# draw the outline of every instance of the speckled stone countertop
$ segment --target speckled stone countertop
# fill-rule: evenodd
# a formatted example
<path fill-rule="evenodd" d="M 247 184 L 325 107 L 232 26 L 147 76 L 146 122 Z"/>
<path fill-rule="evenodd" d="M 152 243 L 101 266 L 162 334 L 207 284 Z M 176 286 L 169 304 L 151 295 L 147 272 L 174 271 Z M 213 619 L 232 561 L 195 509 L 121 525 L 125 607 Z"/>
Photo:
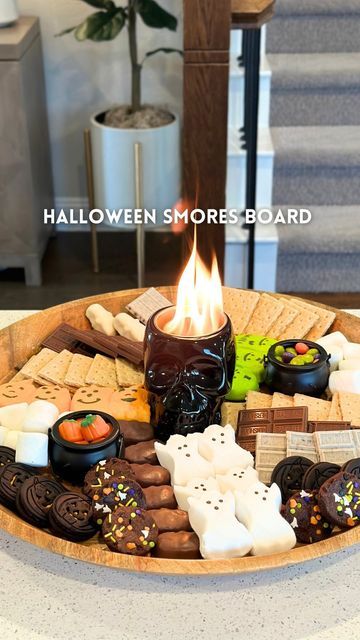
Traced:
<path fill-rule="evenodd" d="M 9 536 L 0 530 L 0 640 L 112 640 L 200 640 L 360 640 L 360 547 L 356 546 L 321 559 L 282 569 L 253 574 L 212 577 L 165 577 L 123 572 L 79 562 L 47 552 Z M 19 319 L 30 312 L 0 312 L 0 327 Z"/>

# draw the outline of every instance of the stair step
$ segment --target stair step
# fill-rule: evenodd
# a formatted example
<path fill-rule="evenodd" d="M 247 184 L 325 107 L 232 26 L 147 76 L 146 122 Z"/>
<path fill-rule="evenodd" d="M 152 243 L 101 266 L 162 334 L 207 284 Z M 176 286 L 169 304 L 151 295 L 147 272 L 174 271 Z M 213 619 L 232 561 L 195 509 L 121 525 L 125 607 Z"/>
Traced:
<path fill-rule="evenodd" d="M 274 19 L 269 23 L 267 30 L 267 52 L 276 53 L 282 53 L 343 52 L 360 51 L 360 0 L 277 0 Z"/>
<path fill-rule="evenodd" d="M 242 126 L 244 117 L 244 67 L 240 67 L 238 62 L 234 56 L 231 59 L 230 68 L 229 91 L 229 103 L 228 122 L 230 127 L 238 127 Z M 261 59 L 259 86 L 259 127 L 263 128 L 269 126 L 270 101 L 271 81 L 271 71 L 267 59 L 264 55 Z"/>
<path fill-rule="evenodd" d="M 231 127 L 228 130 L 228 148 L 227 171 L 226 206 L 229 208 L 236 208 L 243 209 L 245 205 L 246 185 L 246 150 L 241 148 L 240 135 L 237 128 Z M 274 159 L 274 149 L 269 128 L 261 129 L 260 127 L 258 134 L 258 157 L 257 180 L 257 206 L 269 206 L 271 201 Z"/>
<path fill-rule="evenodd" d="M 359 149 L 360 127 L 344 126 L 335 127 L 277 127 L 271 128 L 271 135 L 275 152 L 273 202 L 277 203 L 281 202 L 291 205 L 295 202 L 301 202 L 303 207 L 310 204 L 325 205 L 330 202 L 334 205 L 350 205 L 356 202 L 360 202 L 360 153 Z"/>
<path fill-rule="evenodd" d="M 323 53 L 321 54 L 268 54 L 268 62 L 272 71 L 271 126 L 360 125 L 360 53 Z"/>
<path fill-rule="evenodd" d="M 317 206 L 309 205 L 308 209 L 312 212 L 312 221 L 307 225 L 277 225 L 279 237 L 277 282 L 277 291 L 358 291 L 360 276 L 360 205 L 355 205 L 343 207 L 335 206 Z"/>

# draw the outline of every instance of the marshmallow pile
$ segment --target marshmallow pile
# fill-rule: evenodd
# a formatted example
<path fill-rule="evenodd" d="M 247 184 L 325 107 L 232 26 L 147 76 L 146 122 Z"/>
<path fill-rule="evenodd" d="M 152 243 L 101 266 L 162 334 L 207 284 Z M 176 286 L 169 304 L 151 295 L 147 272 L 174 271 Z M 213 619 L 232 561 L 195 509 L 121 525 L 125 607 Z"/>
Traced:
<path fill-rule="evenodd" d="M 203 558 L 210 559 L 241 557 L 250 552 L 253 555 L 265 555 L 289 550 L 295 546 L 296 539 L 293 527 L 280 515 L 281 503 L 281 491 L 275 483 L 269 488 L 261 482 L 255 469 L 253 455 L 235 443 L 235 432 L 231 426 L 210 425 L 202 434 L 176 435 L 171 436 L 165 445 L 157 442 L 154 444 L 160 464 L 169 471 L 174 491 L 179 507 L 188 512 L 190 523 L 200 541 L 200 551 Z"/>
<path fill-rule="evenodd" d="M 331 355 L 330 362 L 330 374 L 328 388 L 331 395 L 337 392 L 348 392 L 360 394 L 360 343 L 349 342 L 345 336 L 339 331 L 337 331 L 318 339 L 317 343 L 321 345 Z"/>
<path fill-rule="evenodd" d="M 48 429 L 52 426 L 59 416 L 59 410 L 57 406 L 45 400 L 35 400 L 29 404 L 27 403 L 20 403 L 6 406 L 0 409 L 0 444 L 15 450 L 15 461 L 25 464 L 37 467 L 44 467 L 48 465 Z"/>

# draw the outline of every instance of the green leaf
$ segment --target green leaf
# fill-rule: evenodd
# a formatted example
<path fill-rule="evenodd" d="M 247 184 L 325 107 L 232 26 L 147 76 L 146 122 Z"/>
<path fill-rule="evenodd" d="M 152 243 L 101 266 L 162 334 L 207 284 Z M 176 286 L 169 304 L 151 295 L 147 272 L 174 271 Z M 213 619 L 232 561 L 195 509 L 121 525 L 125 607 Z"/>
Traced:
<path fill-rule="evenodd" d="M 83 2 L 85 2 L 90 5 L 96 8 L 99 8 L 105 10 L 113 10 L 117 9 L 115 3 L 111 0 L 83 0 Z"/>
<path fill-rule="evenodd" d="M 183 56 L 183 52 L 181 50 L 173 48 L 162 47 L 148 52 L 145 55 L 144 61 L 149 57 L 161 52 L 166 54 L 173 53 L 179 53 L 179 55 Z"/>
<path fill-rule="evenodd" d="M 138 0 L 136 7 L 137 12 L 139 13 L 144 23 L 148 26 L 154 28 L 166 28 L 173 31 L 176 31 L 178 22 L 176 17 L 165 10 L 154 0 Z"/>
<path fill-rule="evenodd" d="M 78 41 L 83 41 L 87 39 L 94 41 L 105 41 L 114 39 L 120 32 L 124 26 L 125 22 L 125 16 L 122 8 L 116 11 L 102 12 L 97 12 L 88 17 L 83 23 L 76 28 L 75 36 Z"/>

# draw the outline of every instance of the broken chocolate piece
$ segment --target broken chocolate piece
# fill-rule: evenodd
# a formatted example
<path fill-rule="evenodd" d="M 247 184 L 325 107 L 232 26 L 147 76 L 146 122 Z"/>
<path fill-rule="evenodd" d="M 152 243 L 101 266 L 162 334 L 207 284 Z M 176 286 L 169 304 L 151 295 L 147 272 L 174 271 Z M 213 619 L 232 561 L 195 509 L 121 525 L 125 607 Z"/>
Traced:
<path fill-rule="evenodd" d="M 127 446 L 150 440 L 154 438 L 154 430 L 152 426 L 148 423 L 137 421 L 132 421 L 118 420 L 119 424 L 120 430 L 124 438 L 125 447 Z"/>
<path fill-rule="evenodd" d="M 159 465 L 153 465 L 148 463 L 140 464 L 133 463 L 130 466 L 136 480 L 142 487 L 157 486 L 163 485 L 170 484 L 170 475 L 168 471 L 163 467 Z"/>
<path fill-rule="evenodd" d="M 148 514 L 151 515 L 157 526 L 160 533 L 175 531 L 191 531 L 191 528 L 187 512 L 180 509 L 159 508 L 161 509 L 156 509 L 148 510 Z"/>
<path fill-rule="evenodd" d="M 171 509 L 175 509 L 178 507 L 174 493 L 173 488 L 168 485 L 163 485 L 159 486 L 151 486 L 143 489 L 143 494 L 144 492 L 147 508 L 148 510 L 166 508 Z"/>
<path fill-rule="evenodd" d="M 187 559 L 200 559 L 199 540 L 197 536 L 194 532 L 181 531 L 179 532 L 167 532 L 159 535 L 153 555 L 160 558 L 167 558 L 184 560 Z"/>
<path fill-rule="evenodd" d="M 132 463 L 143 464 L 147 463 L 155 465 L 158 465 L 158 460 L 156 452 L 154 446 L 155 440 L 149 440 L 151 441 L 142 442 L 126 447 L 124 453 L 124 457 L 128 462 Z"/>

